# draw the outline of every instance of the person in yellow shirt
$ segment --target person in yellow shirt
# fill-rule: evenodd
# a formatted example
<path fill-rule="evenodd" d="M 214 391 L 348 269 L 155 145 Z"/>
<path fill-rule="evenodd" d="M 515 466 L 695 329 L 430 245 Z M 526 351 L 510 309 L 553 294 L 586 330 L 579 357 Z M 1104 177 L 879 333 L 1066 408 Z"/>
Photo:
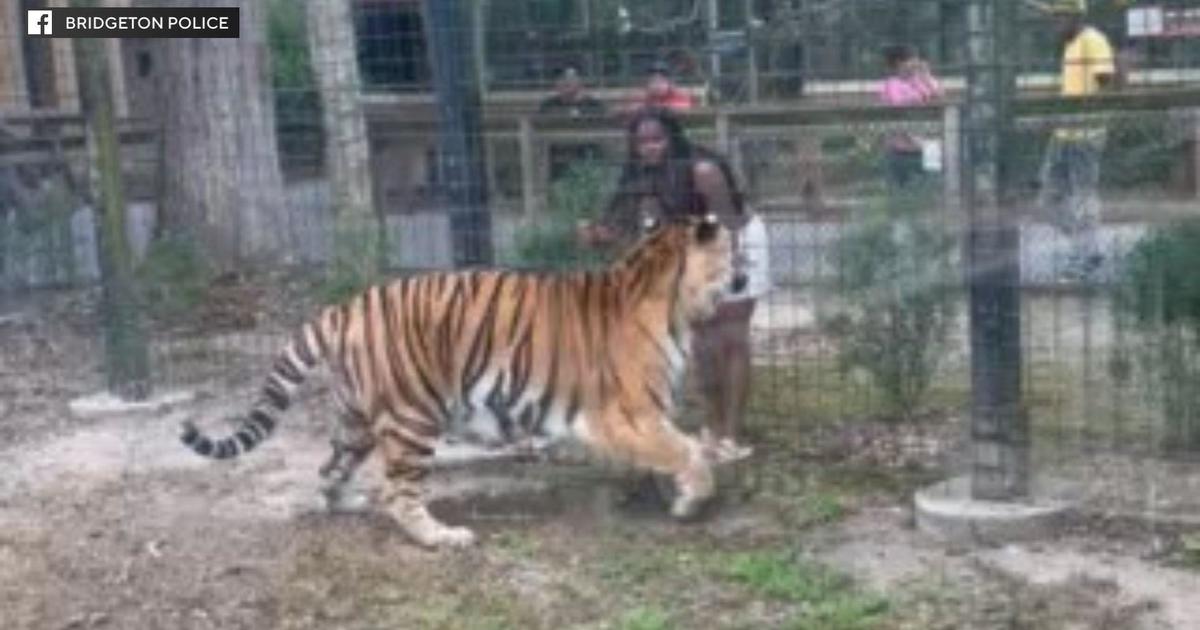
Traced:
<path fill-rule="evenodd" d="M 1097 240 L 1097 230 L 1101 211 L 1098 190 L 1101 157 L 1105 143 L 1106 130 L 1093 124 L 1067 126 L 1056 129 L 1050 139 L 1042 165 L 1039 204 L 1052 223 L 1072 240 L 1072 253 L 1065 270 L 1074 275 L 1085 276 L 1097 270 L 1103 259 Z M 1088 98 L 1113 87 L 1116 81 L 1115 60 L 1112 47 L 1103 32 L 1085 23 L 1085 0 L 1058 0 L 1046 8 L 1053 17 L 1063 45 L 1060 94 L 1067 98 Z"/>

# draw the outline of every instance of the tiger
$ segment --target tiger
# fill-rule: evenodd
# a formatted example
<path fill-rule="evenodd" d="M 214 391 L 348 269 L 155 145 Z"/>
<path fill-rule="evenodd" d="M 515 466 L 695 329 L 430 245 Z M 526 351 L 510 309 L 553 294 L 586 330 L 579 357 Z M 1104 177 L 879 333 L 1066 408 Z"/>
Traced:
<path fill-rule="evenodd" d="M 190 420 L 183 422 L 182 443 L 199 455 L 224 461 L 252 450 L 271 434 L 306 376 L 323 363 L 327 367 L 339 413 L 330 456 L 319 469 L 325 501 L 331 509 L 351 499 L 346 486 L 373 452 L 382 462 L 385 483 L 378 499 L 400 530 L 419 545 L 432 548 L 470 546 L 477 541 L 472 528 L 444 523 L 429 512 L 425 489 L 438 439 L 445 435 L 467 435 L 513 446 L 534 438 L 549 444 L 571 439 L 589 452 L 668 477 L 677 491 L 668 509 L 675 518 L 691 519 L 715 493 L 714 456 L 702 440 L 682 430 L 672 419 L 690 355 L 692 323 L 711 315 L 722 297 L 746 281 L 735 269 L 731 232 L 712 215 L 651 224 L 613 262 L 592 268 L 563 271 L 539 271 L 490 268 L 416 273 L 373 285 L 341 303 L 326 307 L 299 327 L 277 356 L 248 414 L 233 419 L 237 430 L 219 440 L 207 436 Z"/>

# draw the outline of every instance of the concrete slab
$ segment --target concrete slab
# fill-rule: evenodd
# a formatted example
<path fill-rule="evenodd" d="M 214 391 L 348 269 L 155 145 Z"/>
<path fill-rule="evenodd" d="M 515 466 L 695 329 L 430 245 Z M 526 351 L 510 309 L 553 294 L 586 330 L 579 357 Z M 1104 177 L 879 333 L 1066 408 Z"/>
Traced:
<path fill-rule="evenodd" d="M 144 401 L 125 401 L 106 391 L 93 394 L 72 400 L 68 405 L 72 414 L 78 418 L 88 420 L 127 415 L 160 413 L 176 406 L 189 403 L 195 399 L 195 393 L 187 390 L 173 390 L 159 393 Z"/>

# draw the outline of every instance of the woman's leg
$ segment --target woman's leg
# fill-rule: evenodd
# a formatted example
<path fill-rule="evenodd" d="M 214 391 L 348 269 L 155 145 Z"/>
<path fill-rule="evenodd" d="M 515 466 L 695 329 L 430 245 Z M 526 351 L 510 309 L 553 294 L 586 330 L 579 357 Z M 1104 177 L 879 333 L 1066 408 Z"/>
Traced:
<path fill-rule="evenodd" d="M 750 322 L 755 306 L 754 299 L 723 303 L 712 318 L 698 326 L 696 331 L 695 360 L 699 383 L 708 407 L 706 426 L 708 433 L 717 443 L 721 458 L 738 459 L 749 454 L 748 450 L 739 448 L 736 443 L 749 397 L 751 365 Z"/>

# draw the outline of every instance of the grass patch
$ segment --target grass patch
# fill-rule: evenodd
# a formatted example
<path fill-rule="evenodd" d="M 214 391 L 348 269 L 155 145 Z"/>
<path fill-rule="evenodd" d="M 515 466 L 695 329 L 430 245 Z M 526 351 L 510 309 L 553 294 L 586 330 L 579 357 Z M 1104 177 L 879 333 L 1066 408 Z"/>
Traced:
<path fill-rule="evenodd" d="M 888 609 L 888 600 L 858 590 L 849 577 L 820 564 L 769 551 L 754 551 L 734 554 L 728 559 L 720 573 L 725 579 L 744 586 L 756 595 L 793 604 L 796 608 L 785 627 L 801 630 L 864 630 L 878 626 Z"/>
<path fill-rule="evenodd" d="M 356 547 L 323 537 L 310 541 L 299 549 L 282 595 L 280 611 L 287 627 L 396 628 L 433 628 L 451 630 L 496 630 L 539 627 L 536 613 L 528 608 L 523 598 L 507 584 L 479 567 L 468 558 L 458 557 L 434 564 L 422 562 L 419 554 L 399 546 L 383 552 L 364 546 Z M 473 573 L 471 581 L 459 578 Z"/>
<path fill-rule="evenodd" d="M 847 515 L 847 510 L 842 500 L 839 496 L 827 493 L 819 493 L 804 498 L 801 502 L 801 509 L 806 521 L 815 524 L 823 524 L 839 521 Z"/>
<path fill-rule="evenodd" d="M 1183 535 L 1180 540 L 1180 550 L 1177 562 L 1178 567 L 1193 571 L 1200 571 L 1200 532 L 1191 533 Z"/>
<path fill-rule="evenodd" d="M 670 616 L 662 610 L 656 607 L 639 606 L 624 614 L 616 627 L 620 630 L 668 630 L 674 627 L 670 620 Z"/>

